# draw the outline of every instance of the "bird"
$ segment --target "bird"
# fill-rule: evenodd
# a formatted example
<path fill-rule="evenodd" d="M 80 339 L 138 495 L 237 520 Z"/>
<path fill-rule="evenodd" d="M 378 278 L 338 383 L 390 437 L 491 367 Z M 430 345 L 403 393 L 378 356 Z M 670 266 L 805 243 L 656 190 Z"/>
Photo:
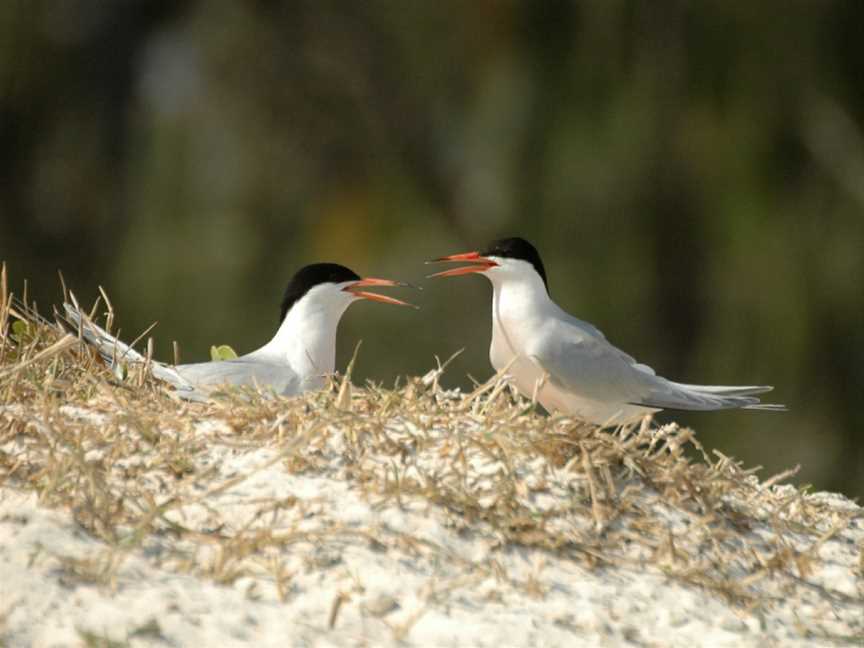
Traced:
<path fill-rule="evenodd" d="M 598 328 L 569 314 L 556 304 L 550 296 L 546 271 L 538 250 L 524 238 L 515 237 L 494 241 L 483 250 L 440 257 L 429 262 L 467 262 L 463 266 L 433 274 L 428 277 L 448 277 L 476 273 L 486 277 L 493 286 L 490 362 L 497 371 L 510 375 L 521 395 L 537 400 L 548 412 L 557 412 L 601 426 L 626 425 L 663 409 L 705 411 L 737 408 L 782 411 L 786 406 L 761 403 L 757 395 L 774 389 L 766 385 L 742 386 L 718 386 L 677 383 L 665 378 L 610 343 Z"/>
<path fill-rule="evenodd" d="M 327 376 L 335 371 L 335 350 L 337 327 L 342 316 L 350 305 L 361 300 L 416 307 L 399 299 L 363 290 L 368 287 L 393 286 L 411 286 L 405 282 L 369 277 L 363 278 L 347 267 L 334 263 L 314 263 L 303 267 L 294 274 L 287 286 L 281 304 L 279 326 L 273 338 L 258 349 L 234 359 L 188 364 L 171 365 L 159 362 L 150 363 L 153 376 L 172 385 L 178 396 L 186 400 L 200 401 L 207 400 L 214 389 L 226 386 L 247 386 L 271 391 L 277 395 L 291 396 L 323 387 Z M 75 328 L 86 342 L 94 346 L 109 365 L 145 362 L 145 357 L 88 319 L 75 304 L 65 302 L 66 324 Z"/>

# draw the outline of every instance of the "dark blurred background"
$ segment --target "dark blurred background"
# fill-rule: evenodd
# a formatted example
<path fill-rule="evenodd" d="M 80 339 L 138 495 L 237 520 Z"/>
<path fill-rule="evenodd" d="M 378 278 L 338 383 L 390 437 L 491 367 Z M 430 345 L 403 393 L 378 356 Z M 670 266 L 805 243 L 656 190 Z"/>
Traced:
<path fill-rule="evenodd" d="M 864 2 L 411 1 L 363 2 L 6 0 L 0 4 L 0 252 L 18 289 L 26 277 L 44 313 L 59 296 L 58 268 L 81 299 L 93 300 L 101 284 L 113 299 L 125 337 L 132 338 L 155 319 L 158 356 L 171 360 L 170 340 L 180 341 L 183 361 L 207 359 L 210 344 L 227 342 L 243 353 L 267 340 L 276 328 L 280 295 L 292 272 L 309 261 L 339 261 L 362 273 L 423 282 L 423 258 L 475 249 L 493 237 L 521 235 L 536 243 L 546 261 L 552 295 L 568 311 L 599 326 L 612 341 L 669 377 L 688 382 L 777 385 L 773 398 L 792 407 L 787 415 L 746 412 L 663 415 L 694 426 L 704 443 L 772 473 L 801 462 L 799 481 L 857 496 L 864 494 L 864 121 Z M 425 284 L 420 313 L 366 303 L 350 309 L 340 331 L 339 366 L 343 368 L 357 338 L 364 340 L 355 375 L 392 385 L 396 376 L 419 374 L 463 346 L 447 377 L 452 386 L 489 377 L 490 286 L 474 277 Z"/>

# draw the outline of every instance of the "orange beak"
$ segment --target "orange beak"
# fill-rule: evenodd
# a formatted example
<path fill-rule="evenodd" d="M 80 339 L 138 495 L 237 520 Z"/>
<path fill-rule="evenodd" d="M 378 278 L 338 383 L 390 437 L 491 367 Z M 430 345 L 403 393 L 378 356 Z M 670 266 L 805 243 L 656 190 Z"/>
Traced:
<path fill-rule="evenodd" d="M 426 263 L 439 262 L 455 262 L 466 261 L 472 264 L 433 274 L 426 278 L 433 278 L 455 276 L 473 273 L 481 273 L 499 264 L 488 258 L 481 256 L 478 251 L 464 253 L 451 255 L 430 260 Z"/>
<path fill-rule="evenodd" d="M 410 284 L 403 282 L 386 279 L 368 277 L 358 280 L 343 288 L 343 290 L 361 298 L 384 303 L 411 307 L 416 309 L 420 308 L 418 306 L 387 296 L 361 290 L 362 287 L 377 286 L 389 286 L 410 287 Z"/>

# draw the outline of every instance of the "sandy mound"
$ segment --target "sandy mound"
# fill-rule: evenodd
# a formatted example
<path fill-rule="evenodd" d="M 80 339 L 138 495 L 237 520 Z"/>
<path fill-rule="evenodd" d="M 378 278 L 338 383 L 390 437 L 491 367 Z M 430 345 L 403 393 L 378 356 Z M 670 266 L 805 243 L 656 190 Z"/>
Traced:
<path fill-rule="evenodd" d="M 586 645 L 857 645 L 864 642 L 864 510 L 840 495 L 812 494 L 777 484 L 791 474 L 762 481 L 728 457 L 703 451 L 689 430 L 651 425 L 606 432 L 565 418 L 541 416 L 501 378 L 467 394 L 439 387 L 440 369 L 393 390 L 336 380 L 330 389 L 291 400 L 230 393 L 209 404 L 184 404 L 133 366 L 121 382 L 73 339 L 31 317 L 28 327 L 10 327 L 8 307 L 0 322 L 0 502 L 0 643 L 11 646 L 264 645 L 563 646 Z"/>

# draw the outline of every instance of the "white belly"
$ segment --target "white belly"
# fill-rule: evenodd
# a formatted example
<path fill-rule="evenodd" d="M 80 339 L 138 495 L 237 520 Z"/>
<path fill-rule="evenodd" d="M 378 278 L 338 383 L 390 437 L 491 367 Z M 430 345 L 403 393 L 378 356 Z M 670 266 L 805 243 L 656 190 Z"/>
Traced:
<path fill-rule="evenodd" d="M 542 388 L 538 397 L 539 402 L 550 412 L 555 411 L 572 416 L 597 425 L 610 426 L 616 426 L 634 422 L 649 414 L 659 410 L 620 403 L 605 402 L 582 397 L 574 393 L 566 392 L 554 385 L 547 385 Z"/>

